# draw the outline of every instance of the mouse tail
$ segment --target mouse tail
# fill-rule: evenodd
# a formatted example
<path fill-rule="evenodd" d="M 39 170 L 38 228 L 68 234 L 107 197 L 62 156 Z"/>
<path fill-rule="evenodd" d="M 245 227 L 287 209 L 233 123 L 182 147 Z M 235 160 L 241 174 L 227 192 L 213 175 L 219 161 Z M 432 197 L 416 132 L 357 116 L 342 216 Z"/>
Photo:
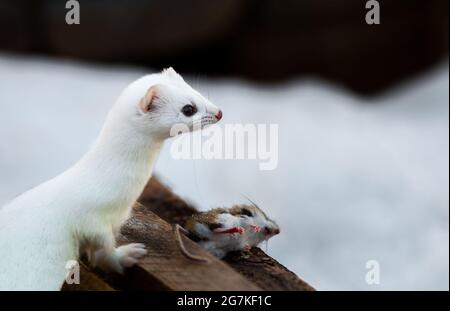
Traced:
<path fill-rule="evenodd" d="M 175 224 L 174 229 L 174 231 L 175 237 L 181 252 L 185 257 L 191 260 L 201 263 L 208 263 L 211 261 L 207 258 L 197 256 L 189 252 L 186 248 L 183 241 L 181 236 L 181 232 L 186 235 L 190 233 L 189 232 L 181 226 L 179 224 Z"/>

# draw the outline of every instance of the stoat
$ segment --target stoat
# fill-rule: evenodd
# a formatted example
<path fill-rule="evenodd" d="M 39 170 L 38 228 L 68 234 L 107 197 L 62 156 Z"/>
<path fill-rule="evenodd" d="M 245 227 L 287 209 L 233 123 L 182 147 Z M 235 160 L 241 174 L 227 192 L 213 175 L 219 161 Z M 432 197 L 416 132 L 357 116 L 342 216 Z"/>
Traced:
<path fill-rule="evenodd" d="M 278 225 L 265 214 L 255 203 L 251 205 L 240 205 L 229 208 L 217 208 L 201 213 L 195 214 L 187 221 L 185 226 L 186 234 L 206 250 L 217 257 L 222 258 L 229 252 L 234 251 L 247 251 L 263 242 L 280 233 L 280 229 Z M 194 260 L 202 261 L 202 258 L 191 256 L 182 243 L 180 243 L 181 250 L 185 256 Z"/>
<path fill-rule="evenodd" d="M 123 91 L 110 111 L 96 143 L 75 165 L 60 175 L 28 191 L 0 209 L 0 290 L 60 290 L 67 273 L 66 264 L 71 260 L 78 260 L 81 255 L 86 253 L 92 265 L 120 273 L 126 268 L 136 263 L 146 252 L 142 244 L 132 244 L 116 247 L 115 237 L 124 221 L 130 216 L 131 208 L 151 176 L 154 164 L 164 140 L 170 136 L 171 128 L 175 125 L 183 124 L 192 129 L 197 121 L 203 126 L 217 122 L 222 116 L 222 112 L 188 84 L 170 67 L 160 73 L 145 76 L 133 82 Z"/>

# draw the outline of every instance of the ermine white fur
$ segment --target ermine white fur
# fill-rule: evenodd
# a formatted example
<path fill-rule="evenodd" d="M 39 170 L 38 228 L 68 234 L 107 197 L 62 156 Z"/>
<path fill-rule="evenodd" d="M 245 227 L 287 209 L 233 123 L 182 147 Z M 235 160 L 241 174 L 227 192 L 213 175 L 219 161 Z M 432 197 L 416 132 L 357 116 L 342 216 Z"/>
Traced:
<path fill-rule="evenodd" d="M 205 125 L 217 122 L 223 116 L 220 110 L 187 84 L 173 69 L 169 68 L 161 73 L 144 76 L 132 83 L 123 91 L 108 115 L 103 128 L 94 146 L 79 162 L 62 174 L 21 195 L 0 210 L 0 290 L 60 290 L 67 274 L 66 263 L 71 260 L 78 260 L 81 254 L 86 253 L 94 265 L 121 273 L 146 253 L 142 244 L 130 244 L 115 248 L 115 237 L 124 221 L 130 216 L 131 208 L 152 175 L 153 166 L 164 140 L 169 137 L 171 127 L 176 124 L 185 124 L 191 128 L 195 120 L 201 120 L 201 124 Z"/>

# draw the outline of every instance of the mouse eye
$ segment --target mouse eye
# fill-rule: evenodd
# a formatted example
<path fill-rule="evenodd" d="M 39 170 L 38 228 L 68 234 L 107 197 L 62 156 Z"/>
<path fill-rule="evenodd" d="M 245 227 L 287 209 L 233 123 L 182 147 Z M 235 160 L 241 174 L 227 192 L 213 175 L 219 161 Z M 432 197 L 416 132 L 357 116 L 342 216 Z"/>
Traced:
<path fill-rule="evenodd" d="M 196 107 L 190 104 L 188 104 L 183 107 L 181 111 L 185 116 L 189 117 L 195 114 L 197 111 Z"/>
<path fill-rule="evenodd" d="M 243 208 L 241 212 L 241 214 L 245 216 L 252 217 L 253 215 L 251 211 L 246 208 Z"/>

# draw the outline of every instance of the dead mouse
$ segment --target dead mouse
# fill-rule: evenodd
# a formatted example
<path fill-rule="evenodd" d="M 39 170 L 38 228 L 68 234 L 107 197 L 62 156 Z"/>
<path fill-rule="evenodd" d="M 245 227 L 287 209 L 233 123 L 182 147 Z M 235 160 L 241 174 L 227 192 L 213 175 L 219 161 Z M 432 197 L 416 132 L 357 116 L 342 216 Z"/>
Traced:
<path fill-rule="evenodd" d="M 189 253 L 182 242 L 180 235 L 181 230 L 189 237 L 196 242 L 207 251 L 219 258 L 223 258 L 228 252 L 235 251 L 247 251 L 263 242 L 280 233 L 279 226 L 264 213 L 255 203 L 251 205 L 239 205 L 229 208 L 216 208 L 208 211 L 195 214 L 186 222 L 185 229 L 177 225 L 175 230 L 181 251 L 187 258 L 198 261 L 206 262 L 206 258 L 200 258 Z"/>

